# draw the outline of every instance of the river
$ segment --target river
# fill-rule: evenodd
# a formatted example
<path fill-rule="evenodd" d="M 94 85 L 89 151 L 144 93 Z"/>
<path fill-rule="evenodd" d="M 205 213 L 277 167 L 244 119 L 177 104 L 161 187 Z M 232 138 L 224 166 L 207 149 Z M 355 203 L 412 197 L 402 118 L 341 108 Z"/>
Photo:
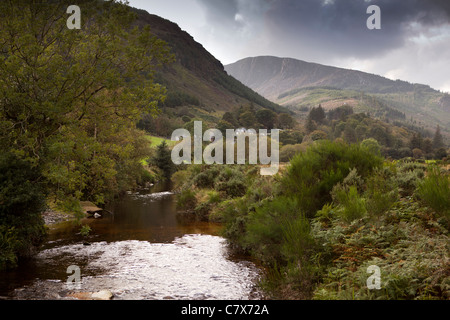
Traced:
<path fill-rule="evenodd" d="M 98 219 L 83 219 L 92 229 L 87 239 L 79 234 L 79 227 L 70 222 L 60 223 L 50 228 L 48 241 L 33 258 L 25 261 L 16 269 L 0 273 L 0 296 L 10 299 L 73 299 L 76 293 L 95 292 L 107 290 L 113 294 L 113 299 L 128 300 L 156 299 L 199 300 L 207 299 L 220 300 L 259 299 L 263 298 L 256 285 L 260 275 L 260 270 L 255 263 L 244 257 L 233 255 L 228 248 L 226 240 L 219 235 L 220 226 L 216 224 L 188 221 L 180 218 L 176 211 L 175 197 L 166 186 L 161 185 L 147 191 L 129 193 L 107 209 L 113 212 Z M 79 287 L 70 287 L 67 283 L 68 277 L 76 275 L 73 271 L 67 273 L 70 266 L 78 268 L 79 276 L 71 284 Z"/>

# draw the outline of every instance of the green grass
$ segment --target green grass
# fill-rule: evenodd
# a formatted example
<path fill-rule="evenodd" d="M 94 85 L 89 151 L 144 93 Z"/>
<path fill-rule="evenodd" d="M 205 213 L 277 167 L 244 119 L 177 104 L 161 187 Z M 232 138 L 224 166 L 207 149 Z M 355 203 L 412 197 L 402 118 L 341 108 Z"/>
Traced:
<path fill-rule="evenodd" d="M 152 149 L 155 149 L 165 140 L 170 149 L 178 143 L 176 141 L 172 141 L 169 139 L 148 135 L 145 135 L 146 139 L 150 142 L 150 145 Z M 147 166 L 147 158 L 141 160 L 141 164 L 145 166 L 146 164 Z"/>
<path fill-rule="evenodd" d="M 176 145 L 177 143 L 176 141 L 172 141 L 169 139 L 167 139 L 159 137 L 147 135 L 146 137 L 147 139 L 150 143 L 152 148 L 156 148 L 159 145 L 165 140 L 166 142 L 169 147 L 170 148 Z"/>

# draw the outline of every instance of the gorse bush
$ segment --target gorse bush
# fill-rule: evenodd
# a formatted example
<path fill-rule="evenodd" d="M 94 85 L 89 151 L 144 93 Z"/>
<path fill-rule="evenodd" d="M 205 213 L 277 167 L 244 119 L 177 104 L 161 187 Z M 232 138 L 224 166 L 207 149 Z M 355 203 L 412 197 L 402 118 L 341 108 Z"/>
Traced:
<path fill-rule="evenodd" d="M 178 194 L 177 199 L 177 208 L 183 210 L 190 211 L 188 210 L 193 210 L 197 205 L 196 192 L 189 188 L 182 190 L 180 194 Z"/>
<path fill-rule="evenodd" d="M 438 167 L 433 167 L 428 171 L 428 175 L 418 186 L 418 194 L 421 199 L 439 215 L 444 217 L 450 222 L 450 176 L 441 172 Z"/>
<path fill-rule="evenodd" d="M 365 146 L 323 141 L 296 155 L 288 168 L 275 177 L 260 177 L 254 168 L 246 166 L 192 166 L 189 171 L 181 198 L 186 203 L 190 199 L 195 200 L 192 210 L 199 219 L 219 221 L 224 225 L 223 233 L 232 248 L 253 256 L 263 263 L 267 271 L 261 282 L 261 286 L 272 299 L 448 299 L 450 295 L 450 275 L 448 267 L 448 232 L 442 222 L 448 211 L 450 194 L 448 176 L 431 168 L 425 178 L 425 165 L 412 162 L 384 163 L 372 148 Z M 381 268 L 381 290 L 369 290 L 366 282 L 369 276 L 367 267 L 375 264 Z M 436 211 L 436 215 L 416 200 L 420 198 L 428 206 Z"/>
<path fill-rule="evenodd" d="M 285 194 L 297 198 L 301 210 L 309 217 L 313 217 L 318 209 L 319 210 L 328 202 L 332 201 L 330 193 L 335 185 L 345 179 L 353 168 L 357 169 L 358 174 L 363 178 L 368 176 L 374 169 L 382 165 L 382 159 L 374 154 L 368 149 L 359 145 L 347 145 L 344 143 L 325 141 L 318 143 L 309 149 L 304 153 L 299 154 L 293 158 L 287 172 L 282 179 L 282 188 Z"/>
<path fill-rule="evenodd" d="M 300 259 L 304 250 L 302 244 L 308 243 L 309 239 L 309 222 L 299 210 L 297 200 L 285 197 L 279 197 L 271 201 L 267 201 L 260 207 L 254 209 L 256 211 L 249 213 L 244 241 L 246 247 L 262 260 L 271 265 L 281 261 L 286 263 L 295 257 L 295 260 Z"/>
<path fill-rule="evenodd" d="M 214 185 L 217 177 L 220 171 L 220 169 L 216 166 L 212 166 L 194 176 L 193 181 L 193 183 L 196 187 L 201 188 L 210 188 L 210 189 L 214 188 Z"/>
<path fill-rule="evenodd" d="M 226 193 L 231 198 L 243 196 L 247 190 L 247 186 L 246 179 L 243 172 L 237 168 L 225 167 L 225 169 L 220 172 L 215 181 L 215 189 L 222 192 Z"/>

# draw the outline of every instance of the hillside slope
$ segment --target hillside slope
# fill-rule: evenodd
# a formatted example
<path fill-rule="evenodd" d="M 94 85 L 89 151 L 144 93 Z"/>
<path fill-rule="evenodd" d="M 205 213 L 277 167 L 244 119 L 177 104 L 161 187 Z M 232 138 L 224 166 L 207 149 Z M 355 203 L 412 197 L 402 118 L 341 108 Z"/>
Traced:
<path fill-rule="evenodd" d="M 395 81 L 373 74 L 333 67 L 287 58 L 265 56 L 244 59 L 232 64 L 225 66 L 225 70 L 234 77 L 271 101 L 298 111 L 299 110 L 316 106 L 320 103 L 327 109 L 331 109 L 343 104 L 352 105 L 355 109 L 367 112 L 379 112 L 373 109 L 373 105 L 382 105 L 386 108 L 394 110 L 404 115 L 405 119 L 432 132 L 438 123 L 446 134 L 450 134 L 450 99 L 448 94 L 443 94 L 425 85 L 413 84 L 399 80 Z"/>
<path fill-rule="evenodd" d="M 252 103 L 257 106 L 270 109 L 277 112 L 287 111 L 278 105 L 264 98 L 226 73 L 222 64 L 215 58 L 200 44 L 173 22 L 139 9 L 134 9 L 138 14 L 138 24 L 143 25 L 149 25 L 153 34 L 168 43 L 177 60 L 172 64 L 161 69 L 157 75 L 157 81 L 167 87 L 169 95 L 167 103 L 169 107 L 191 106 L 200 107 L 210 113 L 220 113 L 242 105 Z"/>

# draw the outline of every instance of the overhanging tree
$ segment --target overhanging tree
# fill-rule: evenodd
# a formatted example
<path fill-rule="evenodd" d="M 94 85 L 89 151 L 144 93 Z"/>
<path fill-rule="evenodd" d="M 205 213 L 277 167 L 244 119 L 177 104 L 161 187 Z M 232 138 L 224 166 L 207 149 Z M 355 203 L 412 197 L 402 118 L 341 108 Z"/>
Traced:
<path fill-rule="evenodd" d="M 164 100 L 165 89 L 153 81 L 153 73 L 156 66 L 170 61 L 172 57 L 166 44 L 152 35 L 148 27 L 139 28 L 135 26 L 136 16 L 126 4 L 116 1 L 78 1 L 82 16 L 81 30 L 69 30 L 66 23 L 69 16 L 66 12 L 71 1 L 48 1 L 40 2 L 30 1 L 1 1 L 0 6 L 0 147 L 2 151 L 14 154 L 41 169 L 49 187 L 57 199 L 87 199 L 102 203 L 105 196 L 129 185 L 140 168 L 139 161 L 148 154 L 145 141 L 134 126 L 143 113 L 156 113 L 158 102 Z"/>

